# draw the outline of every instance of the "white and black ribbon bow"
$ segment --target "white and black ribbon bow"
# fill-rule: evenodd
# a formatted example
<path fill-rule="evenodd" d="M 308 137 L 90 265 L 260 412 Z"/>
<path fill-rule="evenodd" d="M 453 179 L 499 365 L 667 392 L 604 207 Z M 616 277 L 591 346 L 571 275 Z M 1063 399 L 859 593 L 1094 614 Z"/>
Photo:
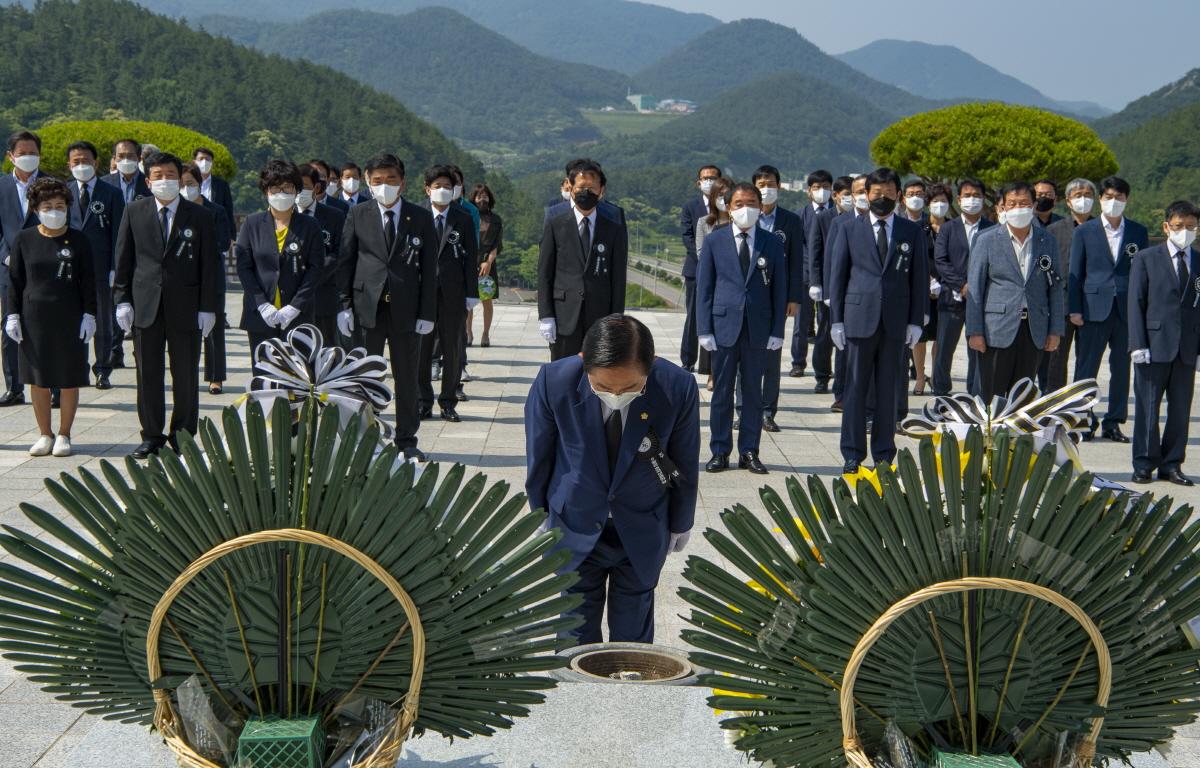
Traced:
<path fill-rule="evenodd" d="M 680 477 L 680 473 L 677 467 L 664 451 L 656 434 L 651 429 L 641 442 L 637 450 L 637 456 L 639 460 L 647 461 L 656 475 L 661 485 L 665 488 L 674 486 Z"/>

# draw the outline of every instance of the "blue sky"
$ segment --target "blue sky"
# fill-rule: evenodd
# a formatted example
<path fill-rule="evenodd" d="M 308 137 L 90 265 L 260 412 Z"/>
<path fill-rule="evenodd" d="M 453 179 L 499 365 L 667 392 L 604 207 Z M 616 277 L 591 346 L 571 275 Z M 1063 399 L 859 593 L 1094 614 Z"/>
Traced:
<path fill-rule="evenodd" d="M 714 0 L 646 0 L 653 3 L 687 11 L 706 13 L 725 21 L 749 17 L 764 18 L 793 27 L 828 53 L 842 53 L 883 37 L 955 45 L 980 60 L 1035 87 L 1054 99 L 1087 100 L 1115 109 L 1178 78 L 1200 65 L 1200 48 L 1195 39 L 1200 20 L 1200 4 L 1192 0 L 1063 0 L 983 2 L 976 0 L 919 0 L 915 2 L 864 0 L 852 5 L 845 0 L 762 0 L 754 5 Z"/>

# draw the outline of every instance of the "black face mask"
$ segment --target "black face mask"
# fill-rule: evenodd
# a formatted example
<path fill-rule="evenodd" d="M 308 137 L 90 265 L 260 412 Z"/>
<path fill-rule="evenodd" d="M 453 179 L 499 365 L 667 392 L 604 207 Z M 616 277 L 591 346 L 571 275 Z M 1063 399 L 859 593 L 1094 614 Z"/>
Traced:
<path fill-rule="evenodd" d="M 475 202 L 477 208 L 481 211 L 489 211 L 491 206 L 489 202 L 485 199 L 481 199 Z"/>
<path fill-rule="evenodd" d="M 869 206 L 870 211 L 877 217 L 882 218 L 888 216 L 894 211 L 896 203 L 894 199 L 884 196 L 870 201 Z"/>
<path fill-rule="evenodd" d="M 1035 210 L 1042 213 L 1051 211 L 1055 205 L 1055 201 L 1053 198 L 1045 197 L 1038 197 L 1035 203 Z"/>
<path fill-rule="evenodd" d="M 595 192 L 590 189 L 584 189 L 574 193 L 573 198 L 576 207 L 583 211 L 592 211 L 597 205 L 600 198 Z"/>

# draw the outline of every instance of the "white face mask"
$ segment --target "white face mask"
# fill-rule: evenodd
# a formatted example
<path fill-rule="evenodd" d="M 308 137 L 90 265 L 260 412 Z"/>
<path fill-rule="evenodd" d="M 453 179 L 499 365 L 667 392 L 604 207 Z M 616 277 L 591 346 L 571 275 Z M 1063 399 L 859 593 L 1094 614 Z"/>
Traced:
<path fill-rule="evenodd" d="M 390 207 L 397 199 L 400 193 L 400 185 L 379 184 L 370 186 L 370 190 L 373 197 L 384 205 Z"/>
<path fill-rule="evenodd" d="M 842 211 L 847 212 L 853 208 L 854 204 L 854 196 L 846 194 L 839 197 L 839 207 Z"/>
<path fill-rule="evenodd" d="M 38 212 L 39 220 L 44 227 L 49 230 L 58 230 L 66 226 L 68 214 L 66 210 L 50 209 L 45 211 L 39 210 Z"/>
<path fill-rule="evenodd" d="M 78 165 L 71 168 L 71 172 L 74 178 L 79 181 L 85 183 L 90 181 L 95 175 L 95 168 L 91 165 Z"/>
<path fill-rule="evenodd" d="M 353 178 L 346 178 L 341 180 L 341 188 L 347 195 L 352 196 L 357 192 L 360 187 L 360 180 Z"/>
<path fill-rule="evenodd" d="M 997 215 L 999 225 L 1006 225 L 1008 220 L 1007 212 L 1003 211 L 999 211 Z"/>
<path fill-rule="evenodd" d="M 457 200 L 462 198 L 463 191 L 463 187 L 460 185 L 454 185 L 452 193 L 452 199 Z"/>
<path fill-rule="evenodd" d="M 827 188 L 821 187 L 811 192 L 810 197 L 813 202 L 819 205 L 823 205 L 829 201 L 831 197 L 831 190 Z"/>
<path fill-rule="evenodd" d="M 760 189 L 763 205 L 774 205 L 778 198 L 778 188 L 772 187 L 764 187 Z"/>
<path fill-rule="evenodd" d="M 703 195 L 707 196 L 710 195 L 716 180 L 711 178 L 701 179 L 699 183 L 699 187 Z"/>
<path fill-rule="evenodd" d="M 293 193 L 281 192 L 268 195 L 268 203 L 271 208 L 279 212 L 284 212 L 290 210 L 295 206 L 297 195 Z"/>
<path fill-rule="evenodd" d="M 754 227 L 757 222 L 760 215 L 760 209 L 754 207 L 746 206 L 735 210 L 731 213 L 731 217 L 735 225 L 742 230 L 748 230 Z"/>
<path fill-rule="evenodd" d="M 573 198 L 572 192 L 569 190 L 562 190 L 560 194 L 563 200 L 570 202 Z"/>
<path fill-rule="evenodd" d="M 452 190 L 444 188 L 431 188 L 429 194 L 431 202 L 437 205 L 444 206 L 448 205 L 453 200 Z"/>
<path fill-rule="evenodd" d="M 197 202 L 201 197 L 200 187 L 198 185 L 191 184 L 181 187 L 180 196 L 184 199 L 190 202 Z"/>
<path fill-rule="evenodd" d="M 13 161 L 15 167 L 26 173 L 31 173 L 37 170 L 40 164 L 40 156 L 27 154 L 21 156 L 15 157 Z"/>
<path fill-rule="evenodd" d="M 150 188 L 152 193 L 155 198 L 165 203 L 169 203 L 175 200 L 179 196 L 180 182 L 174 179 L 163 179 L 150 182 Z"/>
<path fill-rule="evenodd" d="M 724 212 L 727 210 L 727 206 L 726 201 L 722 198 L 718 197 L 715 201 L 715 206 L 719 212 Z"/>
<path fill-rule="evenodd" d="M 1122 216 L 1126 206 L 1125 202 L 1115 198 L 1106 198 L 1101 200 L 1101 208 L 1104 215 L 1110 217 L 1114 218 Z"/>
<path fill-rule="evenodd" d="M 1069 204 L 1070 208 L 1076 213 L 1080 215 L 1087 215 L 1092 211 L 1094 204 L 1094 198 L 1084 196 L 1070 199 Z"/>
<path fill-rule="evenodd" d="M 936 201 L 931 203 L 930 202 L 929 211 L 932 216 L 940 218 L 944 218 L 949 213 L 949 203 L 942 201 Z"/>
<path fill-rule="evenodd" d="M 599 391 L 592 385 L 592 391 L 610 410 L 619 411 L 626 407 L 643 394 L 645 387 L 644 385 L 640 390 L 618 394 L 614 393 Z"/>
<path fill-rule="evenodd" d="M 1192 244 L 1196 240 L 1197 234 L 1196 230 L 1183 229 L 1178 231 L 1170 230 L 1168 236 L 1171 243 L 1181 250 L 1187 250 Z"/>
<path fill-rule="evenodd" d="M 195 164 L 202 174 L 207 175 L 211 172 L 213 163 L 212 159 L 202 158 L 196 160 Z"/>
<path fill-rule="evenodd" d="M 870 205 L 868 197 L 865 193 L 854 196 L 854 204 L 857 209 L 864 211 L 869 209 Z"/>
<path fill-rule="evenodd" d="M 303 211 L 308 209 L 314 204 L 314 192 L 310 189 L 304 189 L 299 192 L 296 199 L 297 204 Z"/>
<path fill-rule="evenodd" d="M 925 202 L 923 198 L 918 196 L 905 197 L 905 204 L 908 210 L 914 212 L 918 212 L 923 210 L 925 206 Z"/>
<path fill-rule="evenodd" d="M 117 164 L 117 168 L 120 173 L 127 176 L 132 175 L 138 168 L 138 164 L 137 160 L 125 158 L 126 159 L 118 159 Z"/>
<path fill-rule="evenodd" d="M 964 214 L 973 215 L 980 213 L 983 208 L 983 201 L 981 197 L 962 197 L 959 201 L 959 205 L 960 209 Z"/>
<path fill-rule="evenodd" d="M 1033 210 L 1030 206 L 1029 207 L 1015 208 L 1006 210 L 1006 222 L 1013 228 L 1021 229 L 1030 225 L 1033 219 Z"/>

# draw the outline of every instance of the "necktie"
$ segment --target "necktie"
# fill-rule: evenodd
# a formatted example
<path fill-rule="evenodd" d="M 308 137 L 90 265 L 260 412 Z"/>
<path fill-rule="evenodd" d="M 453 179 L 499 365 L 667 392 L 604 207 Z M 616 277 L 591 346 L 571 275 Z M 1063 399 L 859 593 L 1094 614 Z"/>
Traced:
<path fill-rule="evenodd" d="M 160 209 L 160 215 L 161 227 L 164 245 L 168 242 L 170 230 L 169 213 L 169 208 L 164 207 Z"/>
<path fill-rule="evenodd" d="M 439 245 L 444 241 L 445 233 L 445 214 L 439 214 L 436 219 L 436 226 Z"/>
<path fill-rule="evenodd" d="M 605 428 L 606 442 L 610 472 L 614 471 L 617 463 L 623 428 L 621 412 L 614 410 L 609 415 L 605 422 Z"/>
<path fill-rule="evenodd" d="M 384 235 L 385 245 L 388 253 L 390 254 L 394 245 L 396 235 L 395 230 L 394 211 L 388 209 L 385 213 Z"/>
<path fill-rule="evenodd" d="M 90 196 L 88 190 L 88 186 L 86 182 L 80 182 L 79 204 L 81 217 L 87 215 L 88 208 L 90 204 Z"/>
<path fill-rule="evenodd" d="M 1186 293 L 1189 279 L 1189 271 L 1186 261 L 1187 251 L 1181 251 L 1177 253 L 1178 263 L 1178 267 L 1177 272 L 1181 290 L 1182 293 Z"/>
<path fill-rule="evenodd" d="M 590 255 L 591 248 L 590 225 L 590 218 L 584 217 L 581 221 L 579 228 L 580 242 L 583 253 L 586 260 Z"/>
<path fill-rule="evenodd" d="M 739 262 L 743 276 L 746 276 L 750 267 L 750 253 L 748 245 L 748 233 L 741 231 L 738 235 L 739 243 L 738 252 Z"/>
<path fill-rule="evenodd" d="M 878 228 L 877 241 L 877 251 L 881 262 L 886 261 L 888 250 L 887 227 L 886 220 L 879 220 L 877 223 Z"/>

